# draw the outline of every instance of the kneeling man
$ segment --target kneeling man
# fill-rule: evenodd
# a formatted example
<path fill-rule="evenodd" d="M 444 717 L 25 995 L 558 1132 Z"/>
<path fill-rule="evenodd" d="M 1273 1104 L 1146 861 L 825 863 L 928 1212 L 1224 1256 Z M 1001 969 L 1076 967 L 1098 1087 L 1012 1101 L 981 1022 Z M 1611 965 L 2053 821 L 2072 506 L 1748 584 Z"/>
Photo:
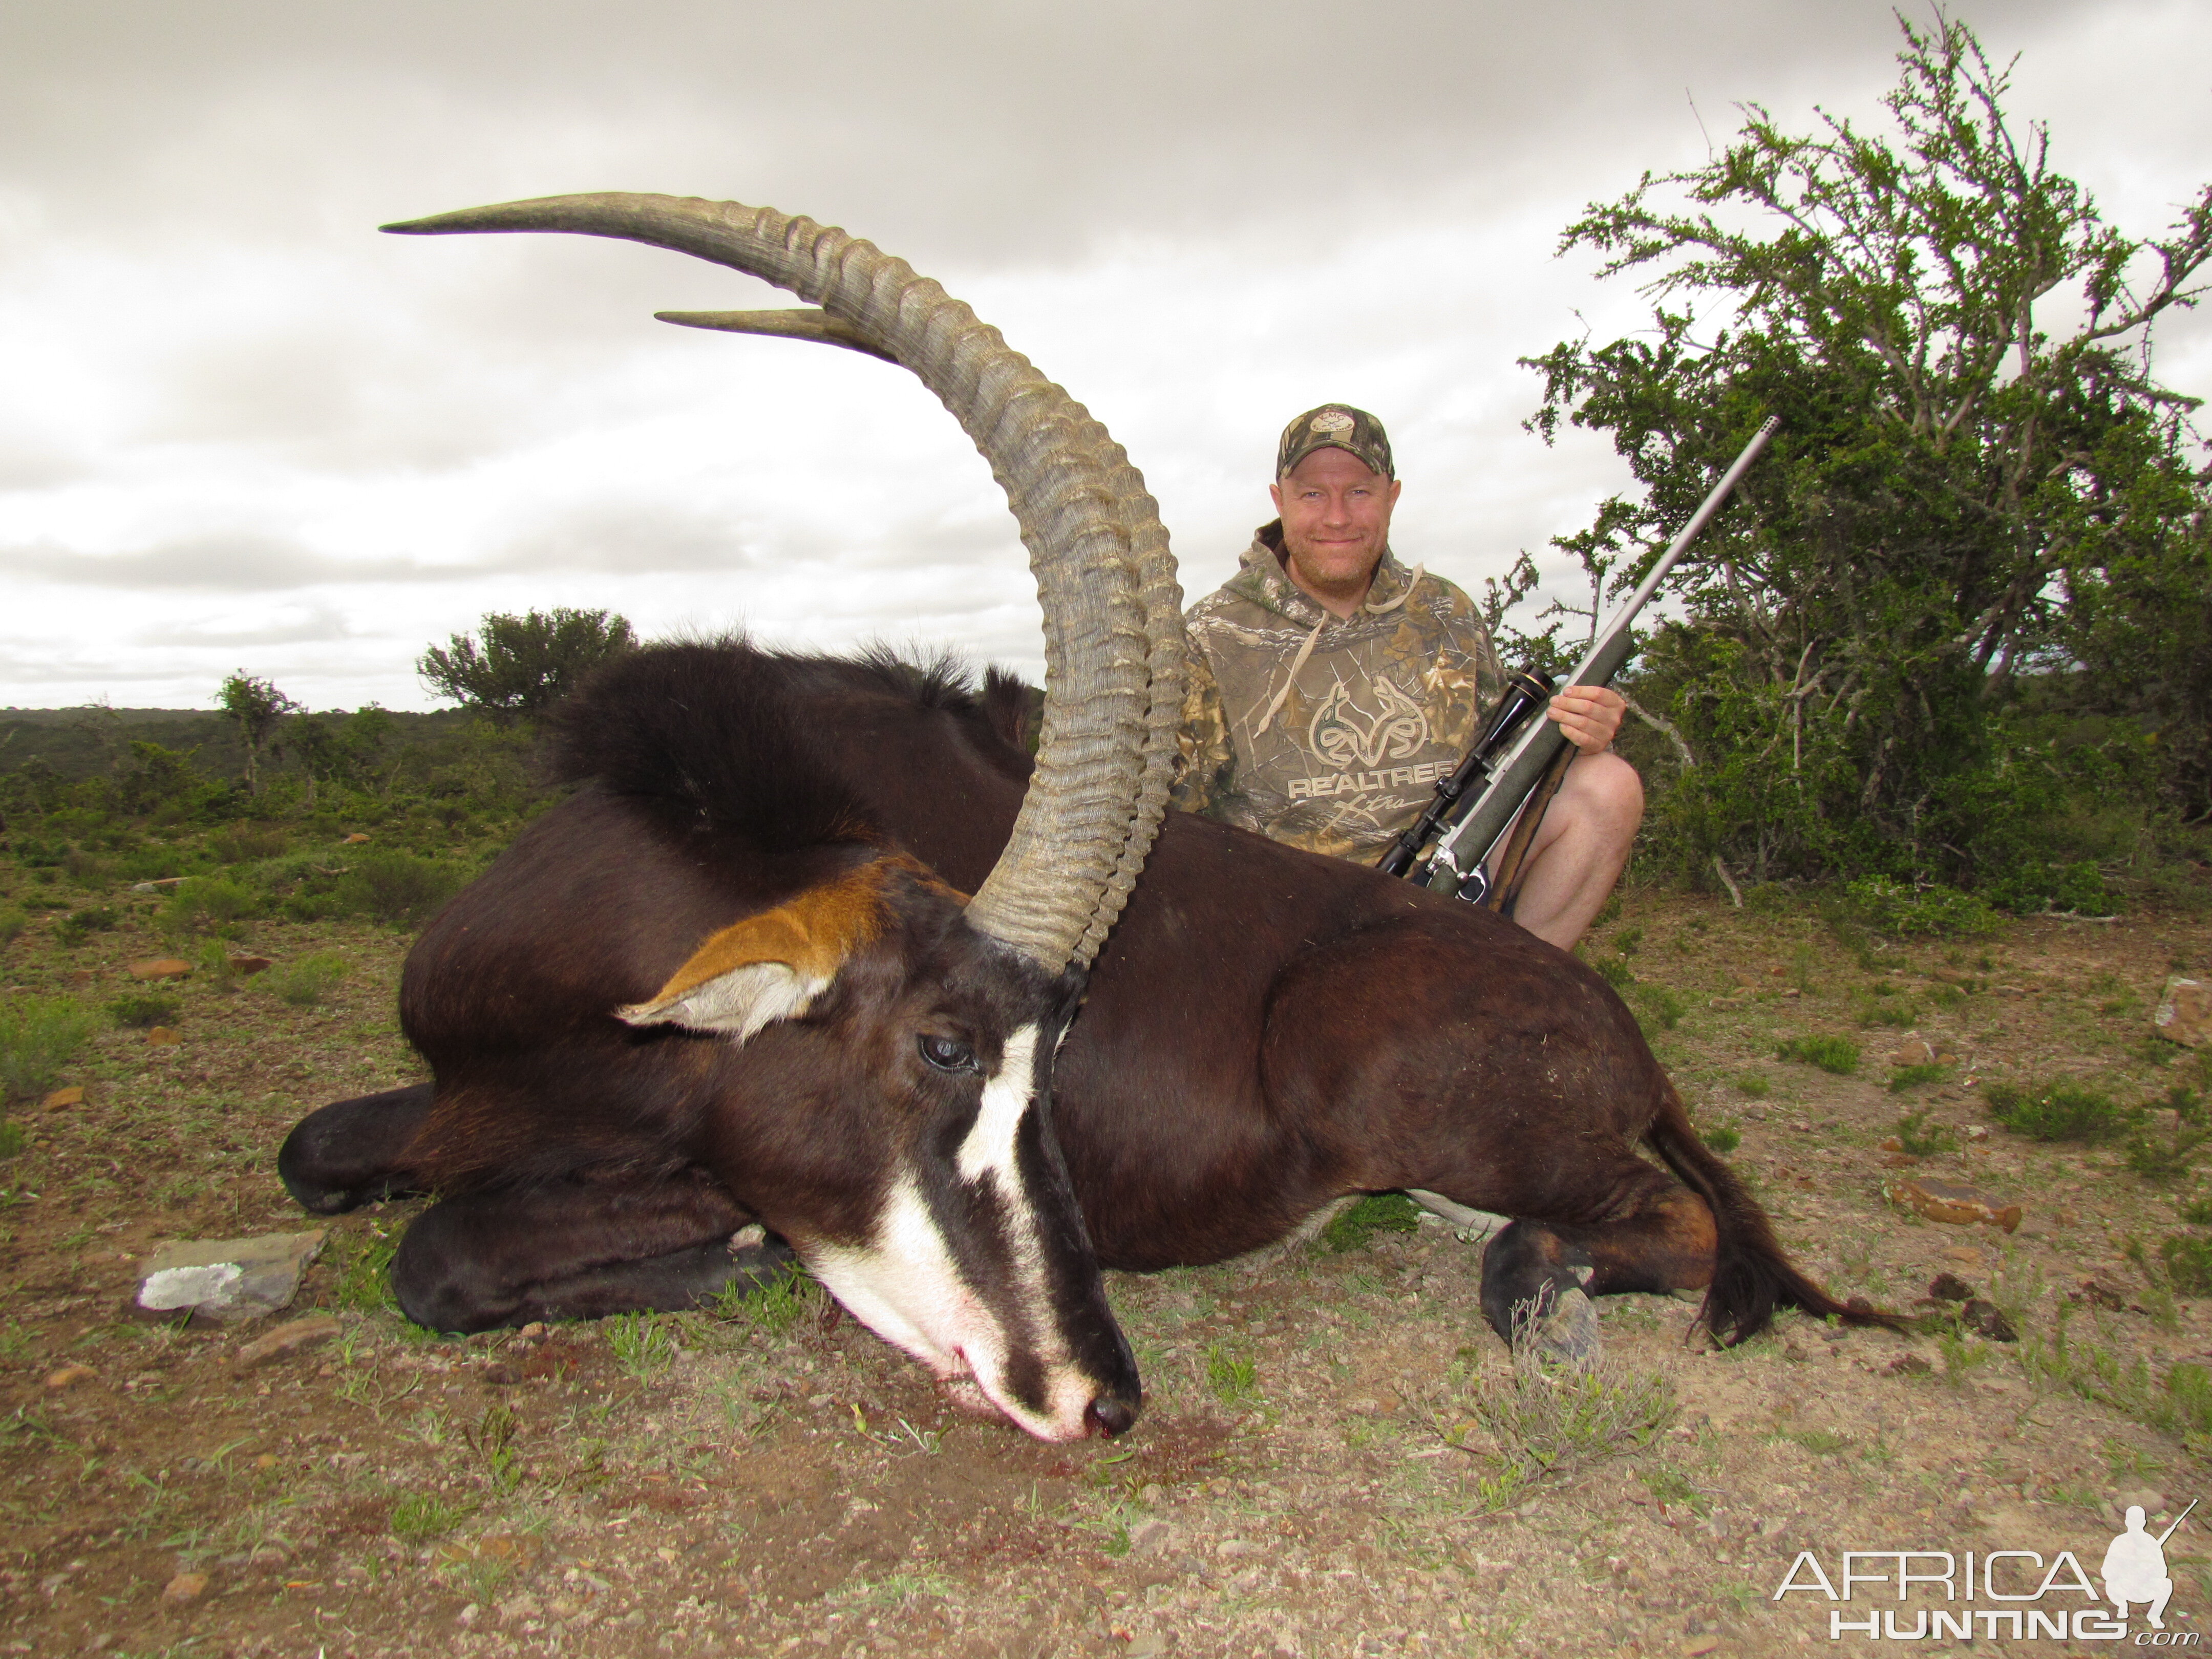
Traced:
<path fill-rule="evenodd" d="M 1434 784 L 1454 770 L 1504 682 L 1486 626 L 1466 594 L 1449 582 L 1401 564 L 1390 550 L 1388 528 L 1400 492 L 1387 435 L 1371 414 L 1329 404 L 1297 417 L 1281 435 L 1271 495 L 1280 517 L 1257 531 L 1237 576 L 1191 607 L 1187 619 L 1194 650 L 1174 804 L 1313 851 L 1373 864 L 1432 798 Z M 1609 749 L 1626 705 L 1610 688 L 1569 688 L 1553 699 L 1548 714 L 1579 750 L 1535 838 L 1515 920 L 1563 950 L 1581 938 L 1624 869 L 1643 811 L 1643 788 L 1635 769 Z"/>

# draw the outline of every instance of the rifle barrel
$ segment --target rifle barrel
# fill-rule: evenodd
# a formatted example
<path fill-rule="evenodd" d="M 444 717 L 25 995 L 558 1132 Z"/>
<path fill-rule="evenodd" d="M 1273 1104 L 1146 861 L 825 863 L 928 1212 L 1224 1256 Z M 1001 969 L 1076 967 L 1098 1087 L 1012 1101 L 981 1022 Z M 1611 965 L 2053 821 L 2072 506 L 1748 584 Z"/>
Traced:
<path fill-rule="evenodd" d="M 1451 891 L 1486 858 L 1566 739 L 1554 721 L 1538 718 L 1493 770 L 1491 785 L 1440 841 L 1426 880 L 1431 888 Z M 1681 556 L 1714 516 L 1778 429 L 1778 417 L 1767 418 L 1667 548 L 1628 600 L 1619 608 L 1567 679 L 1568 686 L 1605 685 L 1624 666 L 1633 647 L 1632 623 Z"/>

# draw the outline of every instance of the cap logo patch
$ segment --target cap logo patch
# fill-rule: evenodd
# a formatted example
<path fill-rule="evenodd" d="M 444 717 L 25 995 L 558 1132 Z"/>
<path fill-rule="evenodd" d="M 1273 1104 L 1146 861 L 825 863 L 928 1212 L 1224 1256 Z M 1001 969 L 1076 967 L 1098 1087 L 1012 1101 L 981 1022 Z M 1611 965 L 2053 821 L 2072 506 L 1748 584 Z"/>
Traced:
<path fill-rule="evenodd" d="M 1347 431 L 1356 424 L 1354 417 L 1340 410 L 1328 410 L 1315 416 L 1310 422 L 1310 429 L 1316 434 L 1331 435 Z"/>

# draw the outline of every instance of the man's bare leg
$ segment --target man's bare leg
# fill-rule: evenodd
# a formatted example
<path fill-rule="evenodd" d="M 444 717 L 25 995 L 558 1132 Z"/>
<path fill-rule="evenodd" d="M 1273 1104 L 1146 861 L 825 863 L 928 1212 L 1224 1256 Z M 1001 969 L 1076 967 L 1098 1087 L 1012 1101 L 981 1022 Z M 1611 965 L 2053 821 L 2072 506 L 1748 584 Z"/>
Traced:
<path fill-rule="evenodd" d="M 1522 927 L 1564 950 L 1572 948 L 1609 896 L 1629 857 L 1643 812 L 1644 795 L 1640 777 L 1632 765 L 1613 752 L 1578 754 L 1545 816 L 1529 854 L 1527 876 L 1513 917 Z"/>

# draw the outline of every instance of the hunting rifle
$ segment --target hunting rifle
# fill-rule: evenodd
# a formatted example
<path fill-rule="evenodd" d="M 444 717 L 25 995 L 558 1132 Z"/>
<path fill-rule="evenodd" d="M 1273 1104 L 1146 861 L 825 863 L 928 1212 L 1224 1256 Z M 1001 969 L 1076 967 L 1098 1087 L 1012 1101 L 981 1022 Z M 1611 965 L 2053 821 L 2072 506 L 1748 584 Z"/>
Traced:
<path fill-rule="evenodd" d="M 1382 871 L 1511 915 L 1535 831 L 1576 751 L 1564 732 L 1551 720 L 1534 718 L 1555 689 L 1551 678 L 1530 668 L 1514 676 L 1458 768 L 1436 785 L 1436 799 L 1377 863 Z M 1568 678 L 1571 686 L 1604 686 L 1632 654 L 1632 624 L 1680 557 L 1721 507 L 1778 430 L 1778 418 L 1765 422 L 1623 605 L 1616 612 Z M 1493 882 L 1486 860 L 1510 825 L 1514 833 Z"/>

